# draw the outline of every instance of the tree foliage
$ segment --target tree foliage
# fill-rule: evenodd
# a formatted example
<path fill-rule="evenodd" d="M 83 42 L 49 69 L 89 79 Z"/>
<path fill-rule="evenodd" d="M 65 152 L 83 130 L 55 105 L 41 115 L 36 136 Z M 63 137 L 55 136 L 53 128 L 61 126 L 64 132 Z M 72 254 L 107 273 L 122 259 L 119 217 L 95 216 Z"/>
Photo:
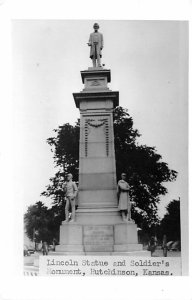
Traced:
<path fill-rule="evenodd" d="M 127 110 L 119 107 L 114 110 L 114 130 L 115 142 L 116 162 L 117 178 L 120 178 L 120 174 L 124 171 L 127 175 L 127 178 L 131 188 L 130 192 L 132 201 L 134 202 L 133 217 L 142 228 L 147 226 L 150 224 L 154 224 L 158 221 L 157 212 L 157 205 L 160 200 L 160 196 L 164 195 L 168 192 L 163 183 L 166 182 L 176 180 L 177 172 L 169 169 L 167 163 L 163 162 L 160 154 L 158 154 L 155 147 L 149 147 L 145 145 L 139 145 L 137 141 L 140 135 L 138 130 L 133 129 L 133 120 L 129 115 Z"/>
<path fill-rule="evenodd" d="M 114 111 L 114 135 L 115 143 L 116 165 L 117 179 L 120 179 L 120 174 L 124 171 L 127 175 L 127 180 L 131 187 L 131 196 L 133 203 L 133 210 L 132 215 L 138 225 L 143 228 L 147 228 L 151 224 L 155 224 L 158 222 L 157 209 L 157 205 L 160 200 L 160 196 L 164 195 L 168 192 L 163 183 L 175 180 L 177 175 L 176 171 L 169 169 L 167 163 L 163 162 L 160 154 L 158 154 L 155 147 L 149 147 L 145 145 L 139 145 L 138 140 L 140 136 L 139 131 L 133 128 L 133 120 L 130 116 L 127 110 L 117 106 Z M 73 126 L 67 123 L 54 130 L 56 134 L 56 137 L 52 137 L 47 140 L 52 149 L 55 166 L 57 169 L 55 176 L 50 179 L 50 183 L 46 188 L 42 195 L 52 198 L 54 206 L 60 211 L 64 209 L 63 204 L 63 194 L 62 185 L 65 175 L 69 172 L 74 175 L 74 180 L 78 181 L 79 146 L 79 140 L 80 126 L 78 121 L 75 126 Z"/>
<path fill-rule="evenodd" d="M 68 123 L 67 123 L 57 129 L 53 129 L 56 134 L 56 137 L 52 137 L 47 139 L 47 143 L 51 146 L 51 150 L 54 154 L 53 157 L 55 166 L 57 170 L 54 177 L 50 178 L 50 184 L 46 187 L 46 191 L 41 194 L 47 197 L 51 197 L 53 199 L 53 203 L 60 207 L 63 211 L 63 204 L 64 195 L 62 187 L 65 177 L 67 173 L 73 173 L 73 181 L 78 181 L 79 149 L 79 137 L 80 131 L 79 120 L 74 127 Z"/>
<path fill-rule="evenodd" d="M 180 235 L 181 231 L 180 226 L 180 201 L 178 200 L 172 200 L 167 206 L 167 212 L 161 222 L 161 230 L 162 234 L 166 234 L 168 242 L 169 240 L 173 241 L 180 240 Z"/>
<path fill-rule="evenodd" d="M 27 235 L 30 240 L 34 240 L 34 237 L 36 242 L 45 241 L 46 241 L 51 244 L 54 238 L 58 240 L 58 232 L 61 220 L 55 213 L 55 212 L 54 208 L 49 209 L 40 201 L 33 205 L 29 206 L 27 212 L 25 213 L 24 218 L 25 230 Z"/>

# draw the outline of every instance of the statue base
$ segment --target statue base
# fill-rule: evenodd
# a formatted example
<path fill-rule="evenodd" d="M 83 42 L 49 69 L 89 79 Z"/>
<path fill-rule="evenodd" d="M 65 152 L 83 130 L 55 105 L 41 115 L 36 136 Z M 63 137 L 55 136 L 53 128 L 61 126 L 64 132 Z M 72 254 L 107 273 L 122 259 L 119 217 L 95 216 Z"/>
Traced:
<path fill-rule="evenodd" d="M 138 244 L 137 231 L 137 225 L 133 222 L 122 222 L 114 225 L 110 224 L 99 225 L 97 224 L 87 225 L 83 224 L 79 224 L 76 222 L 71 222 L 67 223 L 63 223 L 60 228 L 60 245 L 56 246 L 56 250 L 55 255 L 111 255 L 144 256 L 150 256 L 150 252 L 146 251 L 143 251 L 143 247 L 142 244 Z"/>

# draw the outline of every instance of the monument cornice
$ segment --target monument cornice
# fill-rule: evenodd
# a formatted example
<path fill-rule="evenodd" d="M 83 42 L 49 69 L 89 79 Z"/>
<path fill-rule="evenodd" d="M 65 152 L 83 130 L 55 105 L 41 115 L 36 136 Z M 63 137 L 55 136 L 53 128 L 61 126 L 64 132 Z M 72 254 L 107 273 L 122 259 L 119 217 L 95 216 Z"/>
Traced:
<path fill-rule="evenodd" d="M 75 102 L 77 108 L 79 108 L 79 106 L 80 102 L 84 100 L 89 101 L 91 101 L 112 100 L 114 104 L 114 108 L 115 107 L 119 105 L 119 92 L 117 91 L 108 91 L 106 92 L 87 92 L 73 93 L 73 95 Z"/>

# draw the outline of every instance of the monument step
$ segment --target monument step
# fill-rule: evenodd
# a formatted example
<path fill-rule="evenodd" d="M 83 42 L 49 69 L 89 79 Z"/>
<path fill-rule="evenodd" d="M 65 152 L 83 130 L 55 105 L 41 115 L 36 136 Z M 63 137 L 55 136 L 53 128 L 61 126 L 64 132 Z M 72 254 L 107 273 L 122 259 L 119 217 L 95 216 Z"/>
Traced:
<path fill-rule="evenodd" d="M 49 255 L 54 256 L 59 256 L 63 255 L 74 256 L 72 255 L 78 256 L 85 255 L 85 252 L 83 251 L 64 251 L 60 250 L 62 251 L 49 252 Z"/>
<path fill-rule="evenodd" d="M 119 214 L 119 211 L 117 206 L 105 206 L 107 207 L 103 206 L 102 208 L 98 206 L 98 207 L 96 206 L 92 207 L 88 206 L 90 207 L 85 206 L 81 206 L 77 209 L 76 214 L 81 213 L 101 213 L 106 214 L 104 213 L 114 212 Z"/>
<path fill-rule="evenodd" d="M 143 245 L 141 244 L 124 244 L 122 245 L 114 245 L 114 252 L 119 252 L 117 253 L 122 252 L 136 251 L 140 251 L 143 250 Z"/>
<path fill-rule="evenodd" d="M 93 253 L 94 252 L 113 252 L 114 248 L 113 249 L 113 245 L 84 245 L 84 251 L 87 252 Z"/>
<path fill-rule="evenodd" d="M 126 251 L 122 252 L 113 252 L 112 255 L 117 256 L 125 256 L 140 257 L 138 256 L 145 257 L 151 257 L 151 255 L 150 251 L 142 250 L 138 251 L 128 251 L 124 252 Z"/>
<path fill-rule="evenodd" d="M 79 244 L 64 244 L 60 245 L 57 245 L 56 248 L 56 252 L 64 252 L 62 251 L 69 252 L 84 252 L 84 246 L 81 244 L 77 245 Z"/>
<path fill-rule="evenodd" d="M 138 251 L 126 251 L 122 252 L 106 251 L 95 251 L 75 252 L 60 251 L 56 252 L 49 252 L 49 255 L 52 256 L 59 256 L 63 255 L 74 256 L 96 256 L 130 256 L 134 257 L 138 256 L 145 257 L 151 257 L 151 255 L 150 251 L 142 250 Z M 36 260 L 36 266 L 38 266 L 38 260 Z"/>

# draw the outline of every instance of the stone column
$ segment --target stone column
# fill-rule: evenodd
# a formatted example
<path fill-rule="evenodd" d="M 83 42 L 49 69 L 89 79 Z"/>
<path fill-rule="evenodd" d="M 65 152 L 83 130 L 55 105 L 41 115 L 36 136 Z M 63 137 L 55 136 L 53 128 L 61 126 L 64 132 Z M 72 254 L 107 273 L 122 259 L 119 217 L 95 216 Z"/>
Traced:
<path fill-rule="evenodd" d="M 113 110 L 119 103 L 119 93 L 117 92 L 110 91 L 107 85 L 110 80 L 110 70 L 106 70 L 101 68 L 89 68 L 89 70 L 81 72 L 82 80 L 84 84 L 84 88 L 82 92 L 73 94 L 76 105 L 80 111 L 80 121 L 79 178 L 79 184 L 78 203 L 79 207 L 77 213 L 77 221 L 93 221 L 90 223 L 96 222 L 113 223 L 120 220 L 117 205 L 116 170 L 114 144 L 113 119 Z M 94 220 L 93 218 L 99 218 Z"/>

